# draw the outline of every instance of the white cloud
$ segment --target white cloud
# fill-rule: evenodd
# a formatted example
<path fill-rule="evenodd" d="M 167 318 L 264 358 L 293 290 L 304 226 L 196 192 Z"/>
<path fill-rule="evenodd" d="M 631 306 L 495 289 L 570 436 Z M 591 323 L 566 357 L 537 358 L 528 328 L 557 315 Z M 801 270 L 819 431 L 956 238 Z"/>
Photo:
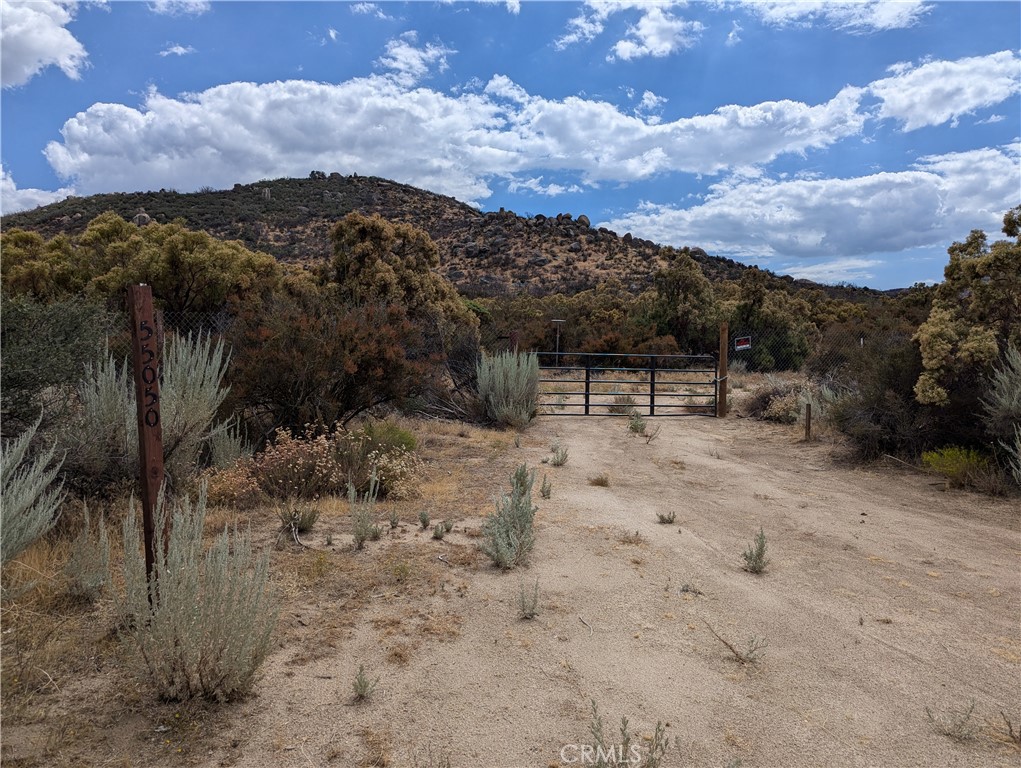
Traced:
<path fill-rule="evenodd" d="M 583 188 L 575 184 L 565 186 L 558 183 L 542 184 L 543 177 L 539 176 L 520 180 L 513 180 L 507 184 L 507 189 L 509 193 L 518 193 L 524 191 L 530 191 L 541 195 L 553 197 L 562 194 L 584 192 Z"/>
<path fill-rule="evenodd" d="M 196 49 L 190 46 L 183 46 L 179 44 L 168 45 L 167 48 L 159 52 L 158 56 L 165 57 L 173 55 L 178 56 L 182 56 L 194 53 Z"/>
<path fill-rule="evenodd" d="M 777 271 L 797 278 L 826 284 L 845 283 L 863 284 L 875 277 L 874 268 L 883 264 L 881 260 L 875 259 L 853 258 L 842 258 L 809 265 L 796 263 L 778 266 Z"/>
<path fill-rule="evenodd" d="M 423 53 L 405 39 L 388 51 L 392 73 L 335 84 L 292 81 L 261 84 L 230 83 L 173 99 L 152 90 L 139 108 L 99 102 L 64 123 L 61 141 L 49 142 L 44 154 L 63 178 L 75 178 L 82 193 L 167 187 L 185 190 L 284 175 L 305 176 L 311 167 L 376 174 L 474 202 L 489 196 L 491 179 L 568 172 L 584 184 L 631 182 L 670 172 L 719 173 L 735 167 L 765 164 L 782 155 L 820 149 L 860 132 L 865 118 L 859 110 L 860 89 L 846 88 L 829 101 L 815 106 L 792 101 L 721 107 L 714 112 L 664 123 L 629 115 L 609 103 L 574 97 L 558 100 L 534 96 L 503 75 L 494 76 L 481 92 L 442 93 L 416 85 L 416 80 L 445 56 L 446 49 Z M 661 101 L 651 93 L 642 97 L 647 106 Z"/>
<path fill-rule="evenodd" d="M 362 15 L 369 15 L 381 20 L 393 20 L 393 17 L 387 15 L 377 4 L 369 2 L 358 2 L 350 6 L 352 13 Z"/>
<path fill-rule="evenodd" d="M 0 214 L 4 215 L 14 213 L 59 201 L 74 193 L 73 188 L 68 187 L 53 191 L 49 191 L 31 188 L 19 189 L 10 173 L 0 166 Z"/>
<path fill-rule="evenodd" d="M 1004 115 L 1000 114 L 994 114 L 983 120 L 976 121 L 976 125 L 980 125 L 993 124 L 1001 122 L 1006 119 Z"/>
<path fill-rule="evenodd" d="M 696 243 L 716 254 L 757 259 L 827 256 L 848 259 L 874 253 L 893 253 L 913 248 L 944 244 L 966 235 L 973 227 L 997 232 L 1003 213 L 1018 202 L 1018 177 L 1021 172 L 1021 142 L 1003 147 L 922 157 L 911 170 L 844 179 L 776 180 L 762 175 L 750 177 L 733 176 L 713 185 L 703 201 L 687 209 L 646 203 L 633 213 L 604 224 L 617 231 L 641 232 L 643 237 L 673 245 Z"/>
<path fill-rule="evenodd" d="M 77 80 L 86 64 L 87 54 L 83 46 L 66 27 L 73 19 L 78 3 L 47 0 L 1 0 L 0 9 L 3 20 L 0 29 L 0 66 L 3 88 L 22 85 L 48 66 L 56 65 L 71 79 Z"/>
<path fill-rule="evenodd" d="M 740 34 L 743 30 L 737 21 L 732 21 L 732 28 L 727 37 L 725 43 L 726 46 L 731 47 L 735 46 L 741 42 Z"/>
<path fill-rule="evenodd" d="M 149 9 L 156 14 L 174 16 L 196 16 L 201 15 L 207 12 L 211 9 L 211 3 L 206 0 L 153 0 L 149 5 Z"/>
<path fill-rule="evenodd" d="M 647 56 L 660 58 L 692 46 L 697 41 L 704 29 L 700 22 L 681 20 L 660 7 L 652 7 L 645 11 L 636 25 L 628 26 L 628 37 L 617 42 L 607 59 L 611 61 L 618 58 L 626 61 Z"/>
<path fill-rule="evenodd" d="M 422 80 L 433 67 L 442 72 L 448 68 L 446 56 L 457 52 L 442 45 L 430 43 L 422 47 L 416 47 L 417 33 L 412 30 L 387 43 L 386 54 L 376 62 L 380 67 L 391 70 L 392 76 L 403 85 L 410 87 Z"/>
<path fill-rule="evenodd" d="M 760 17 L 765 23 L 778 26 L 807 25 L 819 21 L 829 26 L 855 33 L 865 33 L 910 27 L 917 23 L 928 11 L 931 5 L 923 0 L 837 0 L 747 0 L 741 4 L 750 12 Z"/>
<path fill-rule="evenodd" d="M 987 56 L 964 58 L 953 61 L 930 61 L 917 66 L 901 63 L 889 69 L 894 75 L 874 82 L 868 88 L 881 101 L 878 116 L 902 121 L 904 131 L 910 131 L 951 121 L 979 109 L 996 105 L 1021 92 L 1021 56 L 1012 51 L 1002 51 Z"/>
<path fill-rule="evenodd" d="M 562 50 L 574 44 L 590 42 L 603 33 L 610 16 L 627 11 L 638 11 L 638 22 L 628 26 L 626 36 L 612 45 L 606 60 L 612 61 L 616 59 L 629 60 L 647 56 L 663 57 L 692 46 L 697 41 L 704 29 L 701 23 L 682 19 L 671 13 L 671 9 L 687 4 L 670 0 L 588 0 L 580 14 L 569 20 L 567 30 L 554 44 L 557 49 Z"/>

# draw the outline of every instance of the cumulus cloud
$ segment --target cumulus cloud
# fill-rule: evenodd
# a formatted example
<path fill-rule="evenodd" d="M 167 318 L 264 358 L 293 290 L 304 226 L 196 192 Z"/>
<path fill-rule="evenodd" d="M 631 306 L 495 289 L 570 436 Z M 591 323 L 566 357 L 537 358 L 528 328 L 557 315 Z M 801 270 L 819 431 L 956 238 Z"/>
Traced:
<path fill-rule="evenodd" d="M 682 2 L 642 0 L 589 0 L 578 15 L 569 20 L 566 32 L 555 41 L 555 48 L 562 50 L 574 44 L 590 42 L 603 33 L 610 16 L 627 11 L 638 11 L 638 23 L 629 25 L 625 36 L 611 47 L 607 60 L 630 60 L 647 56 L 663 57 L 689 47 L 696 43 L 704 30 L 703 25 L 696 21 L 686 21 L 671 12 L 673 8 L 686 5 Z"/>
<path fill-rule="evenodd" d="M 178 16 L 196 16 L 201 15 L 207 12 L 211 9 L 211 3 L 206 0 L 154 0 L 149 5 L 149 9 L 153 12 L 161 15 Z"/>
<path fill-rule="evenodd" d="M 0 67 L 3 88 L 23 85 L 46 67 L 56 65 L 71 79 L 79 80 L 81 71 L 86 66 L 87 54 L 85 48 L 66 27 L 73 19 L 78 3 L 49 0 L 2 0 L 0 4 L 3 20 L 0 30 Z"/>
<path fill-rule="evenodd" d="M 997 231 L 1004 211 L 1017 204 L 1017 183 L 1021 153 L 1021 142 L 1009 146 L 921 157 L 911 170 L 848 178 L 778 180 L 762 174 L 747 176 L 734 175 L 714 184 L 701 202 L 688 208 L 645 203 L 635 212 L 603 224 L 618 231 L 639 231 L 647 238 L 674 245 L 697 242 L 710 251 L 730 256 L 758 259 L 829 256 L 847 259 L 874 253 L 890 253 L 947 242 L 975 228 Z"/>
<path fill-rule="evenodd" d="M 777 26 L 800 25 L 809 25 L 817 22 L 854 33 L 865 33 L 912 27 L 927 13 L 931 4 L 920 0 L 901 0 L 897 2 L 886 0 L 866 0 L 833 2 L 829 0 L 747 0 L 741 4 L 751 13 L 762 19 L 765 23 Z"/>
<path fill-rule="evenodd" d="M 457 52 L 440 44 L 429 43 L 422 47 L 416 47 L 417 33 L 412 30 L 387 43 L 386 52 L 377 62 L 380 67 L 390 70 L 395 80 L 408 87 L 413 86 L 423 79 L 433 68 L 444 72 L 448 67 L 446 56 Z"/>
<path fill-rule="evenodd" d="M 963 58 L 953 61 L 931 61 L 917 65 L 900 63 L 890 68 L 893 76 L 873 82 L 869 87 L 870 92 L 880 100 L 879 117 L 900 120 L 906 132 L 955 120 L 978 109 L 994 106 L 1021 92 L 1021 55 L 1011 51 L 1002 51 L 987 56 Z"/>
<path fill-rule="evenodd" d="M 608 103 L 576 97 L 557 100 L 534 96 L 505 76 L 494 76 L 481 92 L 440 93 L 415 84 L 433 66 L 441 66 L 447 49 L 417 49 L 404 37 L 388 48 L 387 65 L 392 72 L 335 84 L 292 81 L 261 84 L 231 83 L 175 98 L 151 90 L 139 107 L 99 102 L 64 123 L 61 140 L 48 143 L 44 154 L 61 177 L 75 179 L 83 193 L 140 188 L 219 186 L 279 175 L 306 175 L 311 167 L 377 174 L 473 202 L 489 197 L 491 179 L 568 172 L 584 184 L 629 182 L 671 172 L 719 173 L 740 165 L 766 164 L 781 155 L 820 149 L 860 132 L 865 118 L 859 109 L 860 89 L 845 88 L 829 101 L 814 106 L 791 100 L 720 108 L 713 112 L 664 123 L 631 115 Z M 642 96 L 646 105 L 658 104 L 659 96 Z"/>
<path fill-rule="evenodd" d="M 54 191 L 49 191 L 31 188 L 19 189 L 10 173 L 0 166 L 0 214 L 4 215 L 32 209 L 44 205 L 59 201 L 74 193 L 74 189 L 69 187 L 64 188 Z"/>
<path fill-rule="evenodd" d="M 520 180 L 514 180 L 508 183 L 507 188 L 508 192 L 513 193 L 517 193 L 525 191 L 530 191 L 542 195 L 551 197 L 569 193 L 573 193 L 584 192 L 583 188 L 575 184 L 565 185 L 556 183 L 542 184 L 543 177 L 539 176 Z"/>
<path fill-rule="evenodd" d="M 183 46 L 179 44 L 168 45 L 167 48 L 159 52 L 158 56 L 165 57 L 173 55 L 178 56 L 184 56 L 195 52 L 194 48 L 190 46 Z"/>
<path fill-rule="evenodd" d="M 699 38 L 704 29 L 703 25 L 696 21 L 688 21 L 678 18 L 662 8 L 652 7 L 645 11 L 637 24 L 628 27 L 627 36 L 616 43 L 607 59 L 611 61 L 615 59 L 629 60 L 649 56 L 660 58 L 692 46 Z"/>

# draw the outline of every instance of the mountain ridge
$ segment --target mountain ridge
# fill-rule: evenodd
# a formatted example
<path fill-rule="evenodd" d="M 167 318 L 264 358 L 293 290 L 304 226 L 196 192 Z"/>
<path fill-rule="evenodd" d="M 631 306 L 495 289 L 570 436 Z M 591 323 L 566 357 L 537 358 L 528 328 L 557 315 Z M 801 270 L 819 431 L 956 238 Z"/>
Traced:
<path fill-rule="evenodd" d="M 129 220 L 138 215 L 163 223 L 182 217 L 189 228 L 202 229 L 221 239 L 241 240 L 248 248 L 265 252 L 284 262 L 313 262 L 331 256 L 329 230 L 336 221 L 353 211 L 414 225 L 428 233 L 439 249 L 441 264 L 438 270 L 466 296 L 482 296 L 521 292 L 538 294 L 573 293 L 615 281 L 634 294 L 651 286 L 655 273 L 667 264 L 666 247 L 634 235 L 591 226 L 588 216 L 565 213 L 524 217 L 506 210 L 483 212 L 453 198 L 383 178 L 313 171 L 307 179 L 285 178 L 235 185 L 229 190 L 206 189 L 185 194 L 170 190 L 76 196 L 28 211 L 2 216 L 2 227 L 33 230 L 47 237 L 78 234 L 98 214 L 111 210 Z M 821 291 L 829 297 L 859 302 L 895 293 L 851 286 L 830 286 L 774 274 L 774 279 L 791 290 Z M 737 280 L 750 267 L 692 246 L 689 251 L 710 281 Z"/>

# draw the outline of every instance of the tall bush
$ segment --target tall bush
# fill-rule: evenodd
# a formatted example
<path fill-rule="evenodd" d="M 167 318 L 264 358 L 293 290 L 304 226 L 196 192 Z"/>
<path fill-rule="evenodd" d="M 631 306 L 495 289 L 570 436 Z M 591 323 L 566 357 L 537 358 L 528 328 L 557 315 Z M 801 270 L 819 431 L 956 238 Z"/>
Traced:
<path fill-rule="evenodd" d="M 194 506 L 186 497 L 174 503 L 172 510 L 162 500 L 157 509 L 154 578 L 148 583 L 135 512 L 124 518 L 123 531 L 125 546 L 124 576 L 125 594 L 120 608 L 130 629 L 127 637 L 141 655 L 147 676 L 160 698 L 170 700 L 209 699 L 221 702 L 240 698 L 250 690 L 258 667 L 267 655 L 279 605 L 268 584 L 269 555 L 252 556 L 250 533 L 224 530 L 204 554 L 202 538 L 207 499 L 203 488 Z M 172 516 L 169 538 L 164 538 L 164 520 Z"/>
<path fill-rule="evenodd" d="M 33 457 L 29 456 L 29 448 L 38 428 L 38 422 L 16 439 L 4 442 L 0 458 L 0 485 L 2 501 L 0 516 L 0 564 L 5 564 L 18 555 L 54 525 L 63 496 L 60 486 L 53 486 L 60 467 L 60 461 L 54 463 L 55 450 L 52 446 Z"/>
<path fill-rule="evenodd" d="M 484 354 L 478 368 L 478 394 L 487 417 L 491 420 L 517 428 L 525 427 L 537 413 L 538 385 L 539 373 L 537 356 L 533 353 L 502 352 L 492 356 Z"/>
<path fill-rule="evenodd" d="M 61 418 L 67 398 L 67 391 L 73 387 L 86 363 L 93 363 L 102 357 L 107 330 L 112 326 L 114 315 L 95 304 L 87 303 L 77 298 L 45 304 L 25 296 L 3 297 L 3 321 L 0 325 L 0 410 L 4 435 L 10 436 L 32 424 L 42 411 L 46 422 Z"/>
<path fill-rule="evenodd" d="M 119 363 L 109 353 L 97 364 L 89 364 L 77 389 L 78 409 L 61 432 L 60 443 L 67 452 L 66 472 L 72 484 L 86 492 L 100 491 L 116 483 L 135 479 L 138 471 L 137 413 L 132 375 L 128 362 Z M 166 346 L 160 395 L 165 467 L 172 480 L 180 486 L 195 472 L 201 447 L 208 438 L 215 413 L 227 393 L 221 383 L 227 364 L 223 343 L 203 336 L 170 338 Z"/>
<path fill-rule="evenodd" d="M 1015 429 L 1021 422 L 1021 351 L 1013 345 L 1009 345 L 1002 358 L 1001 364 L 995 367 L 987 383 L 986 395 L 982 400 L 985 424 L 990 434 L 994 439 L 1003 440 L 1011 438 Z"/>

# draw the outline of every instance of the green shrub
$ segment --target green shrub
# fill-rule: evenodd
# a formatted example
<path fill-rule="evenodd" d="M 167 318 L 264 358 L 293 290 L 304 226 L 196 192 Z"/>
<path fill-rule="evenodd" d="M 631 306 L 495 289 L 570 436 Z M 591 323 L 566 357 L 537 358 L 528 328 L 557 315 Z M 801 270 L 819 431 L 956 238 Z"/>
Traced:
<path fill-rule="evenodd" d="M 550 463 L 554 466 L 558 467 L 566 465 L 568 458 L 568 449 L 560 444 L 558 441 L 551 446 L 552 456 Z"/>
<path fill-rule="evenodd" d="M 990 435 L 996 440 L 1010 440 L 1014 431 L 1021 422 L 1021 351 L 1011 345 L 1007 349 L 1002 358 L 1002 365 L 996 367 L 988 382 L 986 396 L 982 401 L 984 413 L 983 420 Z"/>
<path fill-rule="evenodd" d="M 540 492 L 541 498 L 547 500 L 551 498 L 552 492 L 552 485 L 547 476 L 544 474 L 543 480 L 540 487 Z"/>
<path fill-rule="evenodd" d="M 37 422 L 15 439 L 4 442 L 0 458 L 0 497 L 3 501 L 0 516 L 0 564 L 6 564 L 51 528 L 54 524 L 64 496 L 60 486 L 53 485 L 60 468 L 60 462 L 54 464 L 55 448 L 51 447 L 30 458 L 29 448 L 39 426 Z"/>
<path fill-rule="evenodd" d="M 931 451 L 923 452 L 922 457 L 923 466 L 945 477 L 949 486 L 961 488 L 975 486 L 991 469 L 989 460 L 973 449 L 954 446 L 950 446 Z"/>
<path fill-rule="evenodd" d="M 64 568 L 69 596 L 76 600 L 92 603 L 99 596 L 110 581 L 110 548 L 105 521 L 101 515 L 97 529 L 97 535 L 93 537 L 90 514 L 87 505 L 84 512 L 84 522 L 83 529 L 73 543 L 69 559 Z"/>
<path fill-rule="evenodd" d="M 86 364 L 84 376 L 77 387 L 78 411 L 61 431 L 59 443 L 67 452 L 66 471 L 71 484 L 85 493 L 100 491 L 116 483 L 136 480 L 138 473 L 138 443 L 137 412 L 132 372 L 128 362 L 118 364 L 109 352 L 98 364 Z M 165 467 L 178 488 L 197 472 L 200 451 L 208 438 L 215 414 L 227 393 L 221 383 L 228 362 L 222 342 L 213 342 L 210 337 L 172 337 L 166 345 L 160 394 L 160 407 Z"/>
<path fill-rule="evenodd" d="M 614 395 L 612 404 L 606 406 L 609 413 L 617 415 L 631 415 L 635 410 L 636 400 L 631 394 L 621 394 L 616 388 L 610 392 Z"/>
<path fill-rule="evenodd" d="M 1016 483 L 1021 485 L 1021 425 L 1017 425 L 1014 429 L 1013 441 L 1001 441 L 1000 445 L 1007 454 L 1007 459 L 1008 467 Z"/>
<path fill-rule="evenodd" d="M 3 301 L 3 321 L 0 325 L 0 411 L 5 435 L 9 435 L 32 424 L 42 411 L 47 422 L 67 416 L 63 412 L 67 392 L 74 386 L 85 364 L 98 362 L 103 353 L 107 331 L 116 324 L 117 317 L 97 305 L 74 299 L 44 304 L 24 296 L 5 297 Z"/>
<path fill-rule="evenodd" d="M 359 703 L 366 701 L 373 693 L 378 683 L 379 678 L 371 682 L 364 670 L 364 665 L 360 665 L 359 670 L 352 685 L 354 696 L 354 702 Z"/>
<path fill-rule="evenodd" d="M 519 615 L 521 619 L 530 620 L 536 617 L 539 613 L 539 598 L 540 600 L 538 579 L 536 578 L 532 590 L 526 590 L 524 584 L 519 585 Z"/>
<path fill-rule="evenodd" d="M 235 465 L 239 459 L 252 457 L 254 453 L 254 447 L 248 443 L 243 425 L 237 419 L 231 419 L 211 430 L 208 439 L 208 448 L 209 466 L 220 469 L 227 469 Z"/>
<path fill-rule="evenodd" d="M 159 697 L 168 700 L 208 699 L 223 702 L 244 696 L 250 689 L 257 669 L 267 655 L 279 605 L 268 587 L 268 556 L 252 557 L 250 533 L 224 530 L 204 554 L 202 539 L 206 508 L 205 488 L 194 505 L 185 497 L 171 506 L 162 499 L 156 510 L 154 580 L 147 583 L 144 557 L 134 510 L 124 518 L 123 530 L 125 547 L 124 575 L 125 595 L 120 607 L 127 630 L 126 639 L 138 649 L 149 679 Z M 164 520 L 173 517 L 168 540 L 164 536 Z"/>
<path fill-rule="evenodd" d="M 380 539 L 381 531 L 375 523 L 375 506 L 377 499 L 379 485 L 374 475 L 370 480 L 369 489 L 360 497 L 353 484 L 348 484 L 348 499 L 352 517 L 355 548 L 359 550 L 363 549 L 365 541 L 370 539 L 375 540 Z"/>
<path fill-rule="evenodd" d="M 742 556 L 745 562 L 744 570 L 754 574 L 762 574 L 769 562 L 766 556 L 767 546 L 767 539 L 761 527 L 760 531 L 753 542 Z"/>
<path fill-rule="evenodd" d="M 511 491 L 497 502 L 495 513 L 487 517 L 482 527 L 483 541 L 480 548 L 498 567 L 509 569 L 524 562 L 534 546 L 533 520 L 536 509 L 532 504 L 531 493 L 535 478 L 535 470 L 529 472 L 526 465 L 522 463 L 510 477 Z"/>
<path fill-rule="evenodd" d="M 640 435 L 644 435 L 646 431 L 647 423 L 645 419 L 639 413 L 632 413 L 629 418 L 628 427 L 629 432 Z"/>
<path fill-rule="evenodd" d="M 369 433 L 363 428 L 352 431 L 338 429 L 331 434 L 317 434 L 307 431 L 294 434 L 283 428 L 276 430 L 273 442 L 254 458 L 254 474 L 261 487 L 268 495 L 280 498 L 298 497 L 315 498 L 330 494 L 345 494 L 350 483 L 358 493 L 365 493 L 374 482 L 378 495 L 393 498 L 406 498 L 414 493 L 414 481 L 421 463 L 407 446 L 414 443 L 414 437 L 405 430 Z"/>
<path fill-rule="evenodd" d="M 612 739 L 612 743 L 608 743 L 604 731 L 603 721 L 595 701 L 592 699 L 592 720 L 588 729 L 594 742 L 585 749 L 579 750 L 579 754 L 591 756 L 586 759 L 587 764 L 600 768 L 629 765 L 635 768 L 660 768 L 670 745 L 670 741 L 666 734 L 666 726 L 661 722 L 657 722 L 651 737 L 645 737 L 631 731 L 627 717 L 622 717 L 618 736 Z"/>
<path fill-rule="evenodd" d="M 521 428 L 527 425 L 537 413 L 539 371 L 537 356 L 533 353 L 502 352 L 492 356 L 484 354 L 478 366 L 477 383 L 479 397 L 482 402 L 486 417 L 490 420 L 516 428 Z"/>
<path fill-rule="evenodd" d="M 283 528 L 294 533 L 305 533 L 311 530 L 319 518 L 320 512 L 317 505 L 306 503 L 298 503 L 293 501 L 277 511 Z"/>

